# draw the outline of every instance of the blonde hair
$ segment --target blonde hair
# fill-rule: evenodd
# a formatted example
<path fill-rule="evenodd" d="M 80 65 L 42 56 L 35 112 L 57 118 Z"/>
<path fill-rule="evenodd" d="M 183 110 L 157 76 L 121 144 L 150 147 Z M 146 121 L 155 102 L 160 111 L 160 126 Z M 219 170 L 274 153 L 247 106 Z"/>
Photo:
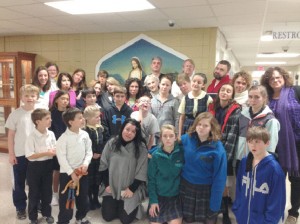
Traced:
<path fill-rule="evenodd" d="M 196 127 L 200 121 L 204 119 L 208 119 L 210 123 L 211 127 L 210 135 L 209 136 L 207 140 L 210 141 L 215 141 L 220 140 L 222 135 L 221 134 L 221 129 L 219 124 L 215 117 L 209 112 L 204 112 L 200 114 L 199 114 L 196 118 L 192 126 L 189 128 L 188 133 L 191 136 L 195 131 L 196 133 Z"/>
<path fill-rule="evenodd" d="M 120 85 L 119 81 L 112 77 L 108 77 L 106 81 L 106 83 L 117 86 L 121 86 Z"/>
<path fill-rule="evenodd" d="M 87 106 L 84 110 L 83 115 L 86 120 L 90 119 L 93 116 L 97 113 L 100 113 L 101 115 L 100 109 L 95 105 L 89 105 L 91 106 Z M 101 118 L 99 124 L 102 128 L 101 123 Z"/>
<path fill-rule="evenodd" d="M 37 97 L 37 99 L 39 98 L 39 94 L 40 90 L 38 87 L 31 84 L 27 84 L 23 86 L 20 89 L 20 96 L 22 96 L 27 93 L 36 93 Z"/>
<path fill-rule="evenodd" d="M 176 130 L 174 126 L 170 124 L 165 124 L 164 126 L 163 124 L 160 130 L 160 138 L 162 138 L 163 133 L 165 130 L 169 130 L 174 132 L 174 133 L 176 137 L 177 133 Z M 163 143 L 161 140 L 161 147 L 163 147 Z"/>
<path fill-rule="evenodd" d="M 177 75 L 176 79 L 176 83 L 179 87 L 183 82 L 187 82 L 190 83 L 191 81 L 188 75 L 183 73 L 181 73 Z"/>

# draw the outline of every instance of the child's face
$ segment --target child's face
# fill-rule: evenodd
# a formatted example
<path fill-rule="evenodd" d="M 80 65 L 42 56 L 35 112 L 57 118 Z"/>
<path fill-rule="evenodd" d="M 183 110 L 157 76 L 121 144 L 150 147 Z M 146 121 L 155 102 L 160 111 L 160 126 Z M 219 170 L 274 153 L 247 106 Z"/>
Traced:
<path fill-rule="evenodd" d="M 163 144 L 164 147 L 174 147 L 175 142 L 176 140 L 176 136 L 173 130 L 166 129 L 162 131 L 161 136 L 161 140 Z"/>
<path fill-rule="evenodd" d="M 114 100 L 116 105 L 120 106 L 124 104 L 125 102 L 125 94 L 121 93 L 115 93 L 113 97 Z"/>
<path fill-rule="evenodd" d="M 71 127 L 73 130 L 77 130 L 83 128 L 85 125 L 85 120 L 82 113 L 77 113 L 74 118 L 74 120 L 69 121 L 69 123 L 71 126 Z"/>
<path fill-rule="evenodd" d="M 129 87 L 129 92 L 130 96 L 136 96 L 139 90 L 139 86 L 137 82 L 132 82 Z"/>
<path fill-rule="evenodd" d="M 201 91 L 204 86 L 204 82 L 203 77 L 199 76 L 200 75 L 195 75 L 192 80 L 191 85 L 192 92 L 193 91 L 197 91 L 197 92 Z"/>
<path fill-rule="evenodd" d="M 151 104 L 151 99 L 148 97 L 144 97 L 146 96 L 142 97 L 139 99 L 139 104 L 138 104 L 140 109 L 143 111 L 149 111 Z"/>
<path fill-rule="evenodd" d="M 254 157 L 258 157 L 266 153 L 266 149 L 269 145 L 269 141 L 266 143 L 263 142 L 265 141 L 258 139 L 254 139 L 247 141 L 250 152 L 252 153 Z"/>
<path fill-rule="evenodd" d="M 63 94 L 65 95 L 62 95 L 58 98 L 56 99 L 57 109 L 61 111 L 65 111 L 67 107 L 69 104 L 69 95 L 67 94 Z"/>
<path fill-rule="evenodd" d="M 96 94 L 87 94 L 85 100 L 87 106 L 92 105 L 94 105 L 96 103 L 97 97 L 96 99 Z"/>
<path fill-rule="evenodd" d="M 233 97 L 233 89 L 231 85 L 223 85 L 220 90 L 219 95 L 220 100 L 224 101 L 228 101 L 232 99 Z"/>
<path fill-rule="evenodd" d="M 83 79 L 83 75 L 84 76 L 82 72 L 78 71 L 80 72 L 75 73 L 72 77 L 73 78 L 73 82 L 76 84 L 80 83 Z"/>
<path fill-rule="evenodd" d="M 250 92 L 249 90 L 248 97 L 248 102 L 250 106 L 255 111 L 259 111 L 264 105 L 266 100 L 261 94 L 259 90 L 251 90 Z"/>
<path fill-rule="evenodd" d="M 102 84 L 98 83 L 94 85 L 94 89 L 96 93 L 96 96 L 99 96 L 101 92 L 101 85 Z"/>
<path fill-rule="evenodd" d="M 172 84 L 170 80 L 166 78 L 163 78 L 160 83 L 160 92 L 164 94 L 169 94 L 170 90 L 171 90 L 171 86 Z"/>
<path fill-rule="evenodd" d="M 52 118 L 51 120 L 51 115 L 49 114 L 47 115 L 40 120 L 38 120 L 36 121 L 37 125 L 37 129 L 38 128 L 42 130 L 49 128 L 51 126 Z"/>
<path fill-rule="evenodd" d="M 147 86 L 151 92 L 155 92 L 158 91 L 158 83 L 154 80 L 153 79 L 147 82 Z"/>
<path fill-rule="evenodd" d="M 98 112 L 93 113 L 90 117 L 86 119 L 87 124 L 93 126 L 100 125 L 100 111 Z"/>
<path fill-rule="evenodd" d="M 46 70 L 42 70 L 38 72 L 38 79 L 41 87 L 45 86 L 47 83 L 49 76 L 47 71 Z"/>
<path fill-rule="evenodd" d="M 186 81 L 183 81 L 179 86 L 180 89 L 183 95 L 187 95 L 191 90 L 191 83 Z"/>
<path fill-rule="evenodd" d="M 199 137 L 201 137 L 203 139 L 207 139 L 209 136 L 211 130 L 211 126 L 210 121 L 209 119 L 201 119 L 198 123 L 196 127 L 196 131 Z"/>
<path fill-rule="evenodd" d="M 106 85 L 108 92 L 112 94 L 114 89 L 114 85 L 109 83 L 106 83 Z"/>
<path fill-rule="evenodd" d="M 71 88 L 71 83 L 70 79 L 66 76 L 63 76 L 61 80 L 61 89 L 67 91 Z"/>
<path fill-rule="evenodd" d="M 100 76 L 99 75 L 98 80 L 101 84 L 102 85 L 104 85 L 106 82 L 107 78 L 104 76 Z"/>
<path fill-rule="evenodd" d="M 34 107 L 34 106 L 36 102 L 38 97 L 37 98 L 37 93 L 35 92 L 24 92 L 21 97 L 21 101 L 23 102 L 25 106 L 30 106 Z"/>
<path fill-rule="evenodd" d="M 245 91 L 247 87 L 247 83 L 245 79 L 243 77 L 239 76 L 235 81 L 234 84 L 235 92 L 237 93 L 241 93 Z"/>

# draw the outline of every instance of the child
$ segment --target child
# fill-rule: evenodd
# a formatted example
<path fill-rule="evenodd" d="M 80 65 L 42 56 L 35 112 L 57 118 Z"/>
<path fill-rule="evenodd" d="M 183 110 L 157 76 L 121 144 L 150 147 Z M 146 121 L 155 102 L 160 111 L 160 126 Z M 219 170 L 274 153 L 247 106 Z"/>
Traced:
<path fill-rule="evenodd" d="M 25 157 L 25 152 L 24 147 L 26 139 L 29 135 L 34 129 L 34 125 L 31 120 L 31 114 L 34 109 L 37 100 L 39 96 L 39 88 L 35 86 L 31 85 L 25 85 L 20 88 L 21 102 L 24 104 L 18 108 L 11 113 L 8 118 L 4 127 L 8 128 L 8 143 L 9 161 L 13 168 L 14 181 L 13 184 L 13 202 L 17 212 L 17 218 L 21 220 L 26 218 L 26 201 L 27 197 L 25 191 L 25 185 L 26 173 L 28 161 Z"/>
<path fill-rule="evenodd" d="M 182 210 L 179 195 L 179 190 L 181 169 L 184 161 L 183 150 L 176 141 L 175 127 L 167 124 L 162 126 L 160 135 L 162 144 L 152 155 L 152 158 L 149 163 L 148 170 L 148 180 L 149 202 L 149 219 L 151 223 L 161 223 L 168 222 L 179 224 L 182 222 Z"/>
<path fill-rule="evenodd" d="M 85 217 L 89 209 L 88 198 L 88 177 L 83 175 L 86 174 L 88 166 L 92 158 L 92 144 L 87 132 L 80 129 L 84 127 L 85 123 L 82 112 L 77 108 L 68 108 L 63 114 L 63 122 L 67 125 L 67 129 L 57 141 L 57 156 L 60 166 L 60 188 L 59 205 L 58 224 L 67 223 L 72 219 L 73 213 L 72 199 L 76 201 L 77 212 L 76 213 L 76 223 L 81 224 L 91 224 Z M 71 198 L 68 198 L 68 192 L 62 193 L 66 186 L 72 180 L 79 190 L 79 194 L 75 196 L 75 199 Z M 69 208 L 66 207 L 69 203 Z"/>
<path fill-rule="evenodd" d="M 182 100 L 178 110 L 179 114 L 180 112 L 179 124 L 179 128 L 178 137 L 180 138 L 181 135 L 186 133 L 191 125 L 192 125 L 197 115 L 203 112 L 206 112 L 209 104 L 213 101 L 211 97 L 204 91 L 202 90 L 207 82 L 207 79 L 205 74 L 201 73 L 197 73 L 193 75 L 191 85 L 192 91 L 187 94 Z"/>
<path fill-rule="evenodd" d="M 236 191 L 236 199 L 233 204 L 232 209 L 236 217 L 237 223 L 283 223 L 286 198 L 285 183 L 285 176 L 281 167 L 274 157 L 266 151 L 270 143 L 270 135 L 264 127 L 254 126 L 250 128 L 249 127 L 246 138 L 250 152 L 246 158 L 242 159 L 237 176 Z"/>
<path fill-rule="evenodd" d="M 142 132 L 144 138 L 145 138 L 147 145 L 147 149 L 150 150 L 155 144 L 155 134 L 160 132 L 158 122 L 155 116 L 149 112 L 151 108 L 151 98 L 147 95 L 143 95 L 143 96 L 139 98 L 138 103 L 139 111 L 135 111 L 131 114 L 131 118 L 133 118 L 140 122 L 141 122 Z"/>
<path fill-rule="evenodd" d="M 190 78 L 187 74 L 183 73 L 179 74 L 178 75 L 176 78 L 176 83 L 178 86 L 181 92 L 177 97 L 180 101 L 191 91 L 191 82 Z"/>
<path fill-rule="evenodd" d="M 100 106 L 95 102 L 97 102 L 97 98 L 95 89 L 91 87 L 90 88 L 86 88 L 82 90 L 81 95 L 84 102 L 84 106 L 86 107 L 91 106 L 97 106 L 99 110 L 100 108 Z"/>
<path fill-rule="evenodd" d="M 51 124 L 51 114 L 48 110 L 42 109 L 37 109 L 32 112 L 31 117 L 32 120 L 35 125 L 35 129 L 28 137 L 26 141 L 25 148 L 25 153 L 26 157 L 29 161 L 27 171 L 27 180 L 29 188 L 29 200 L 28 213 L 31 224 L 37 224 L 38 211 L 38 207 L 39 199 L 41 199 L 41 212 L 47 223 L 54 223 L 54 219 L 51 215 L 51 207 L 50 205 L 52 197 L 52 169 L 53 171 L 52 159 L 56 152 L 55 148 L 56 146 L 56 140 L 53 132 L 48 130 Z"/>
<path fill-rule="evenodd" d="M 110 137 L 119 134 L 120 129 L 121 125 L 125 122 L 126 118 L 129 118 L 132 112 L 132 110 L 126 103 L 125 105 L 126 93 L 126 89 L 123 87 L 115 86 L 113 94 L 114 104 L 108 108 L 107 109 L 105 108 L 103 123 L 104 128 L 107 130 L 109 138 Z"/>
<path fill-rule="evenodd" d="M 66 128 L 66 126 L 62 118 L 62 113 L 67 110 L 70 106 L 69 93 L 65 91 L 59 90 L 57 90 L 57 92 L 54 98 L 53 103 L 50 109 L 52 121 L 50 129 L 52 132 L 53 130 L 56 140 L 65 132 Z M 53 159 L 53 193 L 52 198 L 51 205 L 58 205 L 58 200 L 59 196 L 58 192 L 59 186 L 59 169 L 60 169 L 58 161 L 56 156 L 54 156 Z"/>
<path fill-rule="evenodd" d="M 221 141 L 220 142 L 221 134 L 220 127 L 216 119 L 208 112 L 204 112 L 197 116 L 193 124 L 186 135 L 181 136 L 184 152 L 185 163 L 182 170 L 182 175 L 180 191 L 183 207 L 183 219 L 187 222 L 204 222 L 207 224 L 211 224 L 216 223 L 216 219 L 221 207 L 222 195 L 225 187 L 227 166 L 226 153 Z"/>
<path fill-rule="evenodd" d="M 101 181 L 100 171 L 99 173 L 100 158 L 105 144 L 105 140 L 104 129 L 101 125 L 100 112 L 99 108 L 96 106 L 87 106 L 84 111 L 84 116 L 86 120 L 86 125 L 85 130 L 89 135 L 92 142 L 92 146 L 93 156 L 90 164 L 88 168 L 89 188 L 89 192 L 90 210 L 102 207 L 98 200 L 99 186 L 102 180 Z"/>

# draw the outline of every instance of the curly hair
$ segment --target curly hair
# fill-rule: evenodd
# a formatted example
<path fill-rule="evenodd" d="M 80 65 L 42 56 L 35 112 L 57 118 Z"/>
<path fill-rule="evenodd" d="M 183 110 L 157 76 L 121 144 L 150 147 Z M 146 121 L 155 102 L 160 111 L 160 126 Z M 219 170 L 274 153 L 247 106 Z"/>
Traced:
<path fill-rule="evenodd" d="M 126 99 L 128 100 L 130 98 L 130 94 L 129 89 L 131 84 L 135 82 L 138 84 L 138 91 L 136 95 L 136 99 L 138 99 L 142 96 L 143 92 L 143 86 L 141 80 L 140 80 L 137 78 L 131 78 L 127 79 L 125 84 L 126 92 Z"/>
<path fill-rule="evenodd" d="M 247 72 L 242 70 L 242 71 L 235 73 L 233 77 L 231 82 L 234 87 L 234 84 L 237 78 L 242 77 L 246 82 L 246 89 L 249 89 L 251 85 L 252 79 L 251 75 Z"/>

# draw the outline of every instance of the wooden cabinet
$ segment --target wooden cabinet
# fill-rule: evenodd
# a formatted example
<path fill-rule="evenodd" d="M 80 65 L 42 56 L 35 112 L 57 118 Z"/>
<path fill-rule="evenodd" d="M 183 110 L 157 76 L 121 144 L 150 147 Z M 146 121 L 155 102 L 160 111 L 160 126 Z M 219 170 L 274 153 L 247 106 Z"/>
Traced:
<path fill-rule="evenodd" d="M 6 120 L 11 111 L 19 107 L 20 102 L 19 91 L 22 85 L 31 83 L 33 73 L 35 69 L 35 58 L 36 54 L 27 53 L 23 52 L 0 52 L 0 152 L 7 152 L 7 131 L 4 127 Z"/>

